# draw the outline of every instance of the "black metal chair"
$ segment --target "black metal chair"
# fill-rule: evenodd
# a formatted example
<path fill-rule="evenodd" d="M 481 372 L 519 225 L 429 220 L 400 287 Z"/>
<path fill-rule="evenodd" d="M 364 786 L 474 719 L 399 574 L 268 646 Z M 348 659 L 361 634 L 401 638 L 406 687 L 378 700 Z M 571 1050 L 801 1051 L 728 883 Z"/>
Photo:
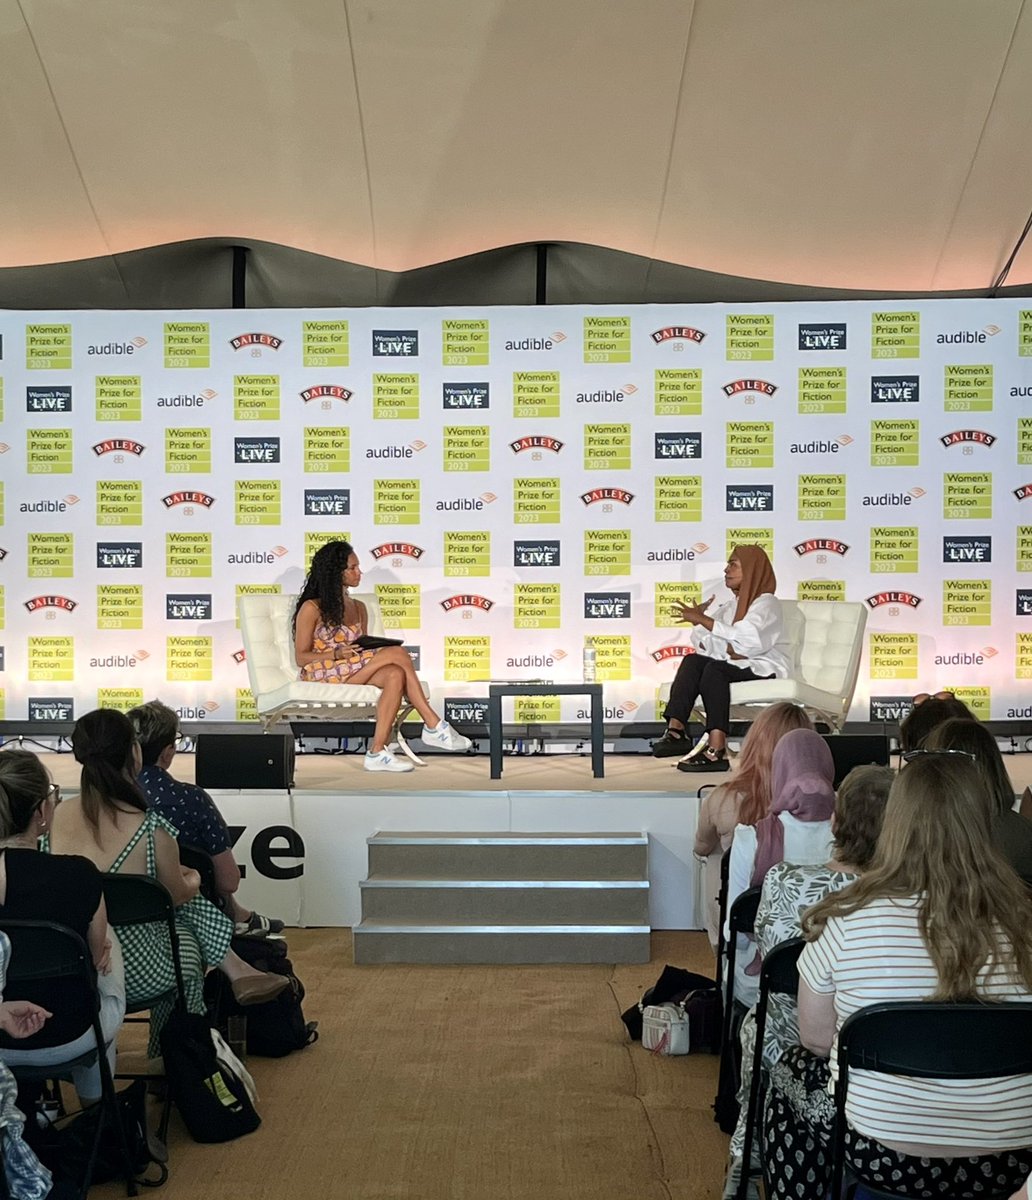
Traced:
<path fill-rule="evenodd" d="M 769 1000 L 772 994 L 796 997 L 799 983 L 798 959 L 806 943 L 803 938 L 794 938 L 778 944 L 764 958 L 759 979 L 760 989 L 755 1015 L 756 1035 L 745 1128 L 742 1170 L 737 1192 L 737 1200 L 746 1200 L 749 1183 L 755 1173 L 751 1166 L 752 1145 L 755 1135 L 760 1102 L 763 1091 L 763 1049 Z"/>
<path fill-rule="evenodd" d="M 969 1080 L 1032 1074 L 1032 1003 L 944 1003 L 916 1001 L 873 1005 L 850 1016 L 839 1030 L 837 1055 L 838 1073 L 835 1090 L 836 1116 L 832 1142 L 833 1166 L 831 1197 L 841 1196 L 847 1168 L 850 1175 L 848 1195 L 853 1197 L 859 1185 L 870 1200 L 896 1200 L 898 1193 L 882 1190 L 862 1178 L 845 1162 L 846 1104 L 851 1069 L 924 1079 Z M 1007 1200 L 1013 1189 L 1004 1192 L 985 1192 L 985 1200 Z"/>
<path fill-rule="evenodd" d="M 727 915 L 727 902 L 730 856 L 730 848 L 721 855 L 718 900 L 719 925 L 718 932 L 717 963 L 716 971 L 718 986 L 723 987 L 725 973 L 724 968 L 726 949 L 726 942 L 724 931 Z"/>
<path fill-rule="evenodd" d="M 130 1015 L 147 1011 L 160 999 L 171 998 L 186 1012 L 186 996 L 179 950 L 179 936 L 175 920 L 175 907 L 169 892 L 159 881 L 147 875 L 116 874 L 103 874 L 102 883 L 109 924 L 119 927 L 153 924 L 164 926 L 168 939 L 168 948 L 173 966 L 175 985 L 163 993 L 126 1005 L 126 1023 L 146 1022 L 148 1018 L 134 1018 Z M 170 1094 L 166 1091 L 158 1134 L 162 1142 L 166 1142 L 171 1103 Z M 155 1073 L 119 1073 L 116 1078 L 129 1079 L 142 1078 L 150 1080 L 164 1077 Z"/>
<path fill-rule="evenodd" d="M 197 871 L 201 879 L 200 894 L 221 910 L 225 911 L 225 902 L 217 887 L 214 864 L 211 856 L 205 851 L 195 846 L 179 842 L 179 857 L 182 865 Z"/>
<path fill-rule="evenodd" d="M 83 939 L 71 929 L 49 921 L 21 920 L 5 917 L 0 920 L 0 929 L 10 938 L 12 951 L 7 973 L 7 985 L 16 985 L 19 992 L 30 992 L 33 982 L 64 980 L 68 1007 L 90 1012 L 94 1048 L 65 1062 L 43 1066 L 21 1063 L 10 1065 L 13 1074 L 21 1082 L 72 1079 L 72 1069 L 97 1065 L 101 1082 L 100 1118 L 97 1122 L 90 1154 L 79 1188 L 79 1198 L 85 1198 L 91 1183 L 100 1144 L 106 1127 L 114 1128 L 122 1149 L 127 1194 L 135 1196 L 138 1192 L 130 1151 L 120 1114 L 100 1023 L 100 1003 L 92 957 Z"/>
<path fill-rule="evenodd" d="M 730 909 L 728 920 L 729 936 L 726 940 L 725 969 L 723 976 L 723 1013 L 717 1093 L 714 1101 L 715 1121 L 725 1133 L 732 1133 L 738 1120 L 739 1106 L 736 1098 L 740 1085 L 740 1046 L 737 1034 L 744 1008 L 736 1014 L 734 994 L 737 934 L 752 934 L 761 892 L 759 887 L 748 889 L 736 898 Z"/>

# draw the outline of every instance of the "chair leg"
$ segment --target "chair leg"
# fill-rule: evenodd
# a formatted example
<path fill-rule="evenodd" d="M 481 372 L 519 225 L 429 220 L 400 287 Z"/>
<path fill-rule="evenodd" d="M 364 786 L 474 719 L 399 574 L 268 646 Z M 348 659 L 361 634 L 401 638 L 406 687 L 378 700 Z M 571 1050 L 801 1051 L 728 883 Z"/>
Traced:
<path fill-rule="evenodd" d="M 389 740 L 396 740 L 402 752 L 417 766 L 423 766 L 427 765 L 412 749 L 402 733 L 402 725 L 404 721 L 414 710 L 413 705 L 409 704 L 401 707 L 391 729 Z"/>

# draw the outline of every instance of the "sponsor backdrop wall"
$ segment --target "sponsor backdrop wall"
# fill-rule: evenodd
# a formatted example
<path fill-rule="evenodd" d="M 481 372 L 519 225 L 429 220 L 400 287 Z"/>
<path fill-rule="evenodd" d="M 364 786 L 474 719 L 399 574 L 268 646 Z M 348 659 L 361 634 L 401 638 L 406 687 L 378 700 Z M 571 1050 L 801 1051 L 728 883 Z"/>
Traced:
<path fill-rule="evenodd" d="M 254 720 L 235 608 L 240 593 L 298 590 L 309 556 L 327 538 L 353 541 L 390 630 L 401 632 L 437 696 L 463 700 L 451 714 L 471 716 L 489 678 L 580 678 L 584 640 L 593 641 L 610 720 L 654 720 L 658 685 L 672 676 L 688 634 L 669 617 L 672 600 L 720 593 L 721 566 L 736 541 L 760 541 L 772 553 L 782 597 L 863 601 L 871 611 L 853 719 L 894 717 L 914 690 L 953 686 L 985 717 L 1032 716 L 1026 681 L 1032 676 L 1032 309 L 1005 300 L 846 304 L 378 310 L 0 313 L 0 708 L 5 719 L 53 719 L 160 695 L 189 719 Z M 587 719 L 577 697 L 521 701 L 515 712 L 528 720 Z"/>

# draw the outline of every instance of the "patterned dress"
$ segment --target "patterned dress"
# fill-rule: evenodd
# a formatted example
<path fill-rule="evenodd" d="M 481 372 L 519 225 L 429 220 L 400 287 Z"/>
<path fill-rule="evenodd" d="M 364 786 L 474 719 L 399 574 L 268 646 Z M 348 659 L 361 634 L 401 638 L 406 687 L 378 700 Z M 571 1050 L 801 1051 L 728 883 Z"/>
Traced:
<path fill-rule="evenodd" d="M 174 998 L 168 994 L 175 988 L 175 976 L 165 929 L 152 924 L 137 926 L 115 926 L 123 950 L 127 1005 L 131 1007 L 153 1000 L 150 1010 L 150 1034 L 148 1053 L 152 1058 L 160 1055 L 159 1034 L 174 1007 Z M 232 921 L 201 895 L 176 908 L 175 918 L 180 944 L 180 955 L 188 1011 L 195 1013 L 205 1013 L 203 982 L 206 967 L 219 963 L 229 950 L 234 927 Z M 108 873 L 117 873 L 142 839 L 146 838 L 146 874 L 157 879 L 156 855 L 154 840 L 155 830 L 162 829 L 176 840 L 179 831 L 154 810 L 148 810 L 140 826 L 108 869 Z"/>
<path fill-rule="evenodd" d="M 324 683 L 345 683 L 372 660 L 377 651 L 354 647 L 349 657 L 334 659 L 334 651 L 342 645 L 351 645 L 362 632 L 361 622 L 349 625 L 329 626 L 321 621 L 315 626 L 312 648 L 314 652 L 326 653 L 326 657 L 305 664 L 300 671 L 300 680 Z"/>
<path fill-rule="evenodd" d="M 802 936 L 802 914 L 833 891 L 838 891 L 857 879 L 855 874 L 832 870 L 825 865 L 800 865 L 782 862 L 773 866 L 765 876 L 755 923 L 755 937 L 759 953 L 763 958 L 778 944 Z M 737 1191 L 744 1151 L 746 1112 L 751 1084 L 756 1032 L 755 1008 L 751 1008 L 743 1020 L 740 1032 L 742 1055 L 739 1093 L 740 1116 L 729 1147 L 730 1163 L 723 1196 L 732 1197 Z M 798 1013 L 795 999 L 774 993 L 769 999 L 764 1039 L 763 1066 L 768 1070 L 776 1064 L 783 1054 L 799 1042 Z"/>

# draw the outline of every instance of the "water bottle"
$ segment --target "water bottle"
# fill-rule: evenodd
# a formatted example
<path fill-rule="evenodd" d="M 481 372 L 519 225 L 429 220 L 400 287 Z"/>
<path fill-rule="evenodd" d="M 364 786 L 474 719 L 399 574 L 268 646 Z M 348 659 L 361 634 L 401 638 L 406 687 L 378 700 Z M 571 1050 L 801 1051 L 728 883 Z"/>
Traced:
<path fill-rule="evenodd" d="M 590 643 L 586 643 L 583 650 L 583 682 L 588 683 L 594 683 L 596 679 L 596 650 Z"/>

